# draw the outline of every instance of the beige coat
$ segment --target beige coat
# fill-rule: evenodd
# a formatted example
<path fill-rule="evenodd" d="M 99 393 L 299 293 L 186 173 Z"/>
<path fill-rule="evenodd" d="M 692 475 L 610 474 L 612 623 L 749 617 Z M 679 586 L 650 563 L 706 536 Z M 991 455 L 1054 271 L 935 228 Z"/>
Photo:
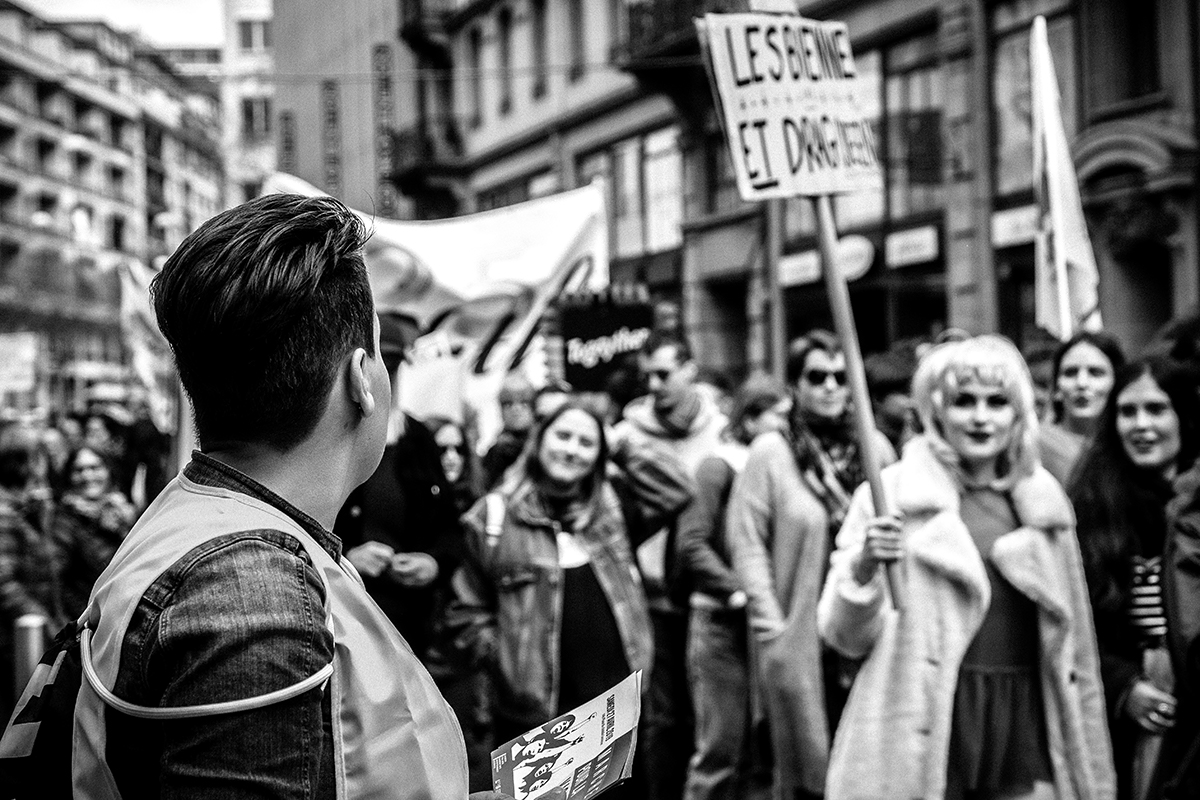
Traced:
<path fill-rule="evenodd" d="M 768 642 L 755 642 L 753 659 L 761 684 L 782 797 L 792 797 L 797 787 L 819 794 L 824 786 L 829 744 L 816 622 L 816 602 L 820 593 L 828 547 L 828 517 L 823 505 L 802 480 L 789 444 L 780 433 L 764 433 L 752 443 L 747 463 L 734 482 L 727 510 L 726 529 L 733 566 L 750 600 L 746 610 L 752 627 L 780 627 L 783 631 Z"/>
<path fill-rule="evenodd" d="M 864 541 L 867 520 L 873 515 L 869 487 L 859 488 L 839 537 L 817 614 L 821 635 L 847 656 L 868 656 L 858 675 L 834 741 L 826 791 L 827 800 L 932 800 L 943 797 L 953 702 L 961 660 L 986 614 L 991 592 L 985 566 L 959 514 L 959 489 L 954 478 L 920 437 L 909 443 L 900 462 L 882 473 L 888 504 L 901 514 L 904 555 L 901 566 L 905 611 L 897 612 L 885 601 L 886 589 L 881 575 L 862 588 L 853 579 L 850 568 Z M 1071 508 L 1059 484 L 1041 467 L 1033 476 L 1018 483 L 1011 495 L 1021 527 L 997 540 L 990 555 L 999 572 L 1038 606 L 1042 666 L 1041 675 L 1051 764 L 1059 800 L 1108 800 L 1115 797 L 1115 783 L 1092 618 Z"/>

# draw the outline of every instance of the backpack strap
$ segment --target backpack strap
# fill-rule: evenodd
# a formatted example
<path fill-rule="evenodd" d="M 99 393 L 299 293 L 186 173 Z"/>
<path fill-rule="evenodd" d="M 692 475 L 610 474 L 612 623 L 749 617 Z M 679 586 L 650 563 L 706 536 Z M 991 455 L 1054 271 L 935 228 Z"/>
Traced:
<path fill-rule="evenodd" d="M 485 506 L 484 530 L 489 548 L 496 546 L 503 531 L 505 512 L 505 502 L 503 496 L 498 492 L 491 492 L 484 497 Z"/>
<path fill-rule="evenodd" d="M 217 703 L 174 707 L 150 707 L 133 704 L 119 698 L 103 685 L 95 671 L 91 658 L 91 629 L 85 625 L 80 632 L 80 658 L 84 674 L 88 683 L 105 704 L 127 715 L 144 719 L 181 719 L 219 715 L 256 709 L 282 702 L 304 694 L 314 688 L 323 687 L 333 674 L 334 668 L 332 661 L 310 676 L 291 686 L 253 697 Z"/>

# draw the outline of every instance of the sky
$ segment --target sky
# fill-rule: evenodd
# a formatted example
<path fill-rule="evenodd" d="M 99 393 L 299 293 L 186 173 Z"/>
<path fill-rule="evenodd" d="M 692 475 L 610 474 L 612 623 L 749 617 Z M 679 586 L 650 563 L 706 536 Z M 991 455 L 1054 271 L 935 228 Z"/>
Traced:
<path fill-rule="evenodd" d="M 102 19 L 118 30 L 135 30 L 152 43 L 164 47 L 173 47 L 189 45 L 206 46 L 218 46 L 223 38 L 221 0 L 16 0 L 20 4 L 46 19 Z"/>

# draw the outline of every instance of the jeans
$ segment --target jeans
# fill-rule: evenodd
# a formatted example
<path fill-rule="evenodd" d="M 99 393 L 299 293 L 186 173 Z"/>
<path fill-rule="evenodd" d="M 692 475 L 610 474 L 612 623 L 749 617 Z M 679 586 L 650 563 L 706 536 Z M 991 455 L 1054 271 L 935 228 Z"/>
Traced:
<path fill-rule="evenodd" d="M 692 714 L 686 675 L 687 613 L 680 609 L 652 605 L 650 610 L 654 639 L 654 661 L 650 675 L 642 726 L 644 737 L 644 755 L 647 765 L 647 800 L 680 800 L 693 747 Z"/>
<path fill-rule="evenodd" d="M 690 617 L 687 648 L 687 665 L 695 716 L 695 751 L 690 762 L 684 797 L 688 800 L 740 800 L 746 798 L 770 796 L 770 772 L 755 771 L 752 757 L 750 675 L 748 660 L 746 619 L 743 610 L 692 609 Z"/>

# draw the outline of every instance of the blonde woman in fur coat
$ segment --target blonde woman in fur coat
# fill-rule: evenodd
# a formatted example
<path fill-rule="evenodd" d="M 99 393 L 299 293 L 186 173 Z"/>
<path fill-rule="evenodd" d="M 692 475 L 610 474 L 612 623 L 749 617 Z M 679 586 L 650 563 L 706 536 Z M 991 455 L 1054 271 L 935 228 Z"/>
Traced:
<path fill-rule="evenodd" d="M 840 534 L 817 614 L 821 635 L 844 655 L 865 658 L 834 741 L 827 781 L 827 800 L 966 799 L 1112 800 L 1115 786 L 1094 631 L 1071 507 L 1057 481 L 1039 465 L 1036 448 L 1037 425 L 1029 372 L 1015 347 L 1003 337 L 984 336 L 939 346 L 924 358 L 914 379 L 914 398 L 925 432 L 907 445 L 900 461 L 882 473 L 890 516 L 874 517 L 868 486 L 859 488 Z M 880 565 L 898 563 L 904 594 L 904 610 L 897 612 L 888 601 Z"/>

